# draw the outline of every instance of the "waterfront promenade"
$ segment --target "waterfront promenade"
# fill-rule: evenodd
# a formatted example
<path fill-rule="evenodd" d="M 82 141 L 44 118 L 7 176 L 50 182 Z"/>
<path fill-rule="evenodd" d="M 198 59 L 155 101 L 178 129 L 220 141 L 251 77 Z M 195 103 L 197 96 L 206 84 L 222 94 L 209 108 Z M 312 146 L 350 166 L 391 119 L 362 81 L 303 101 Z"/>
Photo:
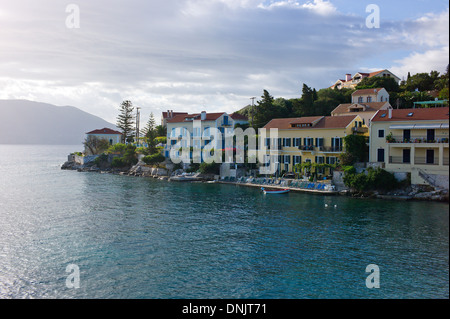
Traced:
<path fill-rule="evenodd" d="M 292 179 L 260 178 L 252 178 L 242 177 L 237 179 L 231 178 L 227 178 L 221 179 L 217 182 L 228 184 L 234 184 L 240 186 L 259 187 L 257 188 L 263 187 L 267 188 L 267 187 L 275 189 L 288 189 L 292 191 L 322 194 L 330 195 L 334 195 L 339 193 L 331 183 L 331 181 L 315 182 L 311 182 L 303 180 Z"/>

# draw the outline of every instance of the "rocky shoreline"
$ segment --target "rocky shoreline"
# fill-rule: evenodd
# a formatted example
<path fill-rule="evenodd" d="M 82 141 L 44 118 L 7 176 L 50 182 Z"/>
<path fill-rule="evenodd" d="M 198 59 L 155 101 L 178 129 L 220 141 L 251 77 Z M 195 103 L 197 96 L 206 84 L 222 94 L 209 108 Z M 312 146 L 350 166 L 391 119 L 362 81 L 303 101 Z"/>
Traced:
<path fill-rule="evenodd" d="M 371 198 L 391 200 L 395 200 L 408 201 L 412 200 L 417 201 L 433 201 L 444 202 L 449 203 L 449 191 L 445 189 L 435 189 L 428 186 L 423 186 L 413 185 L 405 189 L 397 190 L 385 193 L 376 192 L 367 192 L 363 193 L 359 192 L 353 192 L 349 190 L 344 191 L 340 192 L 341 195 L 345 195 L 350 196 L 354 198 L 364 198 L 366 199 Z"/>
<path fill-rule="evenodd" d="M 339 191 L 338 195 L 367 199 L 372 198 L 376 199 L 397 200 L 401 200 L 406 201 L 410 200 L 421 201 L 436 201 L 449 203 L 449 191 L 445 189 L 438 189 L 428 186 L 412 185 L 404 189 L 384 193 L 374 192 L 356 192 L 346 189 Z M 84 164 L 79 164 L 73 161 L 67 161 L 60 168 L 64 170 L 75 170 L 79 172 L 95 172 L 105 174 L 125 175 L 128 176 L 154 178 L 165 180 L 177 180 L 170 177 L 182 174 L 183 170 L 177 170 L 173 171 L 166 168 L 153 167 L 145 164 L 144 162 L 140 161 L 135 165 L 131 167 L 120 168 L 100 167 L 93 163 Z M 195 181 L 206 182 L 217 181 L 217 176 L 210 174 L 195 174 Z"/>

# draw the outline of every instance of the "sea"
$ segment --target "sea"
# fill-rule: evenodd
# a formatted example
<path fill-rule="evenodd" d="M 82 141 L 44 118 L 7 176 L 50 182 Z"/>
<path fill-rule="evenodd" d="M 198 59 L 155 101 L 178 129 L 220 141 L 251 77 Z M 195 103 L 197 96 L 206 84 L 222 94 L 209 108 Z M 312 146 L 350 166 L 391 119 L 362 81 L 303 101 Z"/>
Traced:
<path fill-rule="evenodd" d="M 330 196 L 294 192 L 276 195 L 264 195 L 258 188 L 214 183 L 179 183 L 147 178 L 61 170 L 68 154 L 81 149 L 81 145 L 0 145 L 0 299 L 280 299 L 449 299 L 449 231 L 448 204 L 435 202 L 397 201 Z"/>

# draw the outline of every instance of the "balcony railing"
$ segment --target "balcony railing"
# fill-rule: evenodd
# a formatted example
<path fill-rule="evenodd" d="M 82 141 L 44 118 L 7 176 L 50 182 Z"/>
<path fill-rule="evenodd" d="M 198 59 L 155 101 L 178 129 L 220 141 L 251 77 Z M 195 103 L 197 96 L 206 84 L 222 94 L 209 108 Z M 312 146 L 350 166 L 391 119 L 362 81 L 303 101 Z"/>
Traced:
<path fill-rule="evenodd" d="M 432 139 L 427 139 L 427 137 L 421 136 L 412 136 L 408 139 L 406 139 L 402 136 L 392 136 L 393 140 L 388 142 L 391 143 L 449 143 L 449 138 L 445 136 L 435 136 L 435 138 L 431 140 Z"/>
<path fill-rule="evenodd" d="M 352 130 L 353 132 L 360 133 L 366 133 L 368 132 L 368 128 L 366 127 L 353 127 Z"/>
<path fill-rule="evenodd" d="M 427 163 L 427 158 L 425 157 L 414 157 L 414 164 L 421 165 L 439 165 L 439 159 L 438 157 L 434 157 L 432 163 Z M 401 156 L 390 156 L 389 159 L 389 163 L 392 164 L 411 164 L 411 159 L 408 161 Z M 444 157 L 444 161 L 443 165 L 448 165 L 449 159 Z"/>
<path fill-rule="evenodd" d="M 321 146 L 320 149 L 321 151 L 326 152 L 341 152 L 343 151 L 343 147 L 341 146 Z"/>
<path fill-rule="evenodd" d="M 298 147 L 300 151 L 301 150 L 312 151 L 314 150 L 314 146 L 310 145 L 301 145 Z"/>

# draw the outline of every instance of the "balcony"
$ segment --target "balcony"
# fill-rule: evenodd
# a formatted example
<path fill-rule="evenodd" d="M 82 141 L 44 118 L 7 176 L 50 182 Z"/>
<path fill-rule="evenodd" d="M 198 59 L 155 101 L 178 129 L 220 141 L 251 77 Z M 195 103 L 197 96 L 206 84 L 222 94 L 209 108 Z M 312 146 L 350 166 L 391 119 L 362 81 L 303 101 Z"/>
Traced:
<path fill-rule="evenodd" d="M 449 138 L 446 136 L 437 136 L 432 140 L 428 140 L 427 137 L 421 136 L 412 136 L 408 139 L 406 139 L 402 136 L 392 136 L 392 140 L 387 140 L 386 139 L 387 143 L 412 143 L 416 144 L 425 143 L 429 144 L 432 143 L 449 143 Z"/>
<path fill-rule="evenodd" d="M 414 157 L 414 165 L 439 165 L 439 159 L 438 157 L 434 157 L 432 163 L 429 158 L 427 162 L 427 157 L 423 156 L 421 157 Z M 390 156 L 389 159 L 389 163 L 392 164 L 404 164 L 411 165 L 411 161 L 407 162 L 405 162 L 403 157 L 401 156 Z M 449 159 L 448 157 L 444 157 L 443 161 L 443 165 L 449 165 Z"/>
<path fill-rule="evenodd" d="M 325 152 L 343 152 L 343 147 L 341 146 L 322 146 L 318 148 L 320 149 L 318 150 Z"/>
<path fill-rule="evenodd" d="M 308 151 L 312 151 L 314 150 L 314 146 L 310 145 L 301 145 L 297 148 L 299 148 L 299 150 Z"/>
<path fill-rule="evenodd" d="M 366 127 L 352 127 L 352 132 L 356 133 L 365 134 L 363 133 L 368 133 L 368 128 Z"/>

